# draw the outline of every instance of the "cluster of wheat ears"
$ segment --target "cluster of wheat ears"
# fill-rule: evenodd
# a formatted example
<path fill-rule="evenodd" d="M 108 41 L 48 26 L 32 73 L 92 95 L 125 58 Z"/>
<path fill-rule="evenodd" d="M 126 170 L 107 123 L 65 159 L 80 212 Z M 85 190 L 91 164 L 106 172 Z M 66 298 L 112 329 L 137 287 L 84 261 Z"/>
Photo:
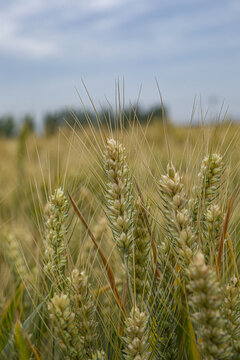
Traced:
<path fill-rule="evenodd" d="M 146 195 L 141 183 L 128 164 L 127 148 L 114 136 L 105 139 L 102 155 L 98 160 L 103 169 L 101 207 L 97 220 L 92 228 L 82 210 L 84 199 L 80 202 L 60 183 L 49 197 L 44 209 L 41 252 L 37 266 L 30 269 L 19 248 L 19 244 L 11 233 L 7 233 L 5 255 L 19 284 L 13 296 L 2 311 L 0 329 L 0 359 L 90 359 L 94 360 L 119 359 L 131 360 L 170 359 L 234 360 L 240 359 L 240 287 L 238 271 L 237 242 L 233 240 L 238 228 L 239 218 L 233 222 L 232 214 L 238 191 L 225 191 L 229 186 L 230 177 L 226 170 L 224 159 L 219 152 L 210 151 L 204 155 L 192 191 L 186 191 L 185 176 L 169 161 L 164 174 L 154 176 L 155 190 L 153 197 Z M 82 227 L 88 240 L 87 245 L 81 248 L 81 260 L 76 261 L 70 246 L 72 234 L 77 232 Z"/>

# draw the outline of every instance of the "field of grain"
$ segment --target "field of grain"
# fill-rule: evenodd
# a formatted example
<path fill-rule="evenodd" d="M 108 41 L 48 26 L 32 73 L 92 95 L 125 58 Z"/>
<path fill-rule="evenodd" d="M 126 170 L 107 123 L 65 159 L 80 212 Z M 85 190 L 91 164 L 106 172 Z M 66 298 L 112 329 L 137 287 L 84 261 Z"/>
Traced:
<path fill-rule="evenodd" d="M 240 171 L 240 125 L 225 123 L 214 126 L 180 127 L 155 121 L 147 126 L 135 124 L 119 129 L 85 127 L 63 128 L 55 135 L 46 137 L 30 134 L 22 138 L 0 141 L 0 274 L 1 278 L 0 299 L 0 359 L 114 359 L 137 360 L 156 359 L 191 360 L 240 359 L 240 286 L 239 282 L 240 260 L 240 197 L 239 193 Z"/>

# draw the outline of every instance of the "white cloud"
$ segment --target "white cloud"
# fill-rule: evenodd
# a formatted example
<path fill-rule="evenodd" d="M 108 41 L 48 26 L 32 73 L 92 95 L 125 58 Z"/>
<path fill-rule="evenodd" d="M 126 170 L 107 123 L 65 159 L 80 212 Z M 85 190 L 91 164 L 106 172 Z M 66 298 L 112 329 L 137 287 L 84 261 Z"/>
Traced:
<path fill-rule="evenodd" d="M 15 2 L 3 9 L 0 13 L 1 32 L 0 33 L 0 52 L 10 53 L 19 56 L 26 57 L 44 58 L 52 55 L 56 53 L 56 44 L 42 36 L 34 36 L 31 31 L 31 29 L 27 29 L 28 31 L 23 32 L 22 29 L 27 27 L 28 18 L 37 14 L 46 9 L 46 4 L 40 1 L 29 1 L 20 2 Z"/>
<path fill-rule="evenodd" d="M 0 52 L 10 53 L 21 57 L 40 58 L 51 57 L 61 51 L 62 41 L 67 37 L 73 40 L 77 36 L 76 32 L 71 33 L 65 33 L 65 22 L 70 23 L 76 21 L 80 21 L 90 14 L 95 14 L 107 11 L 116 10 L 116 8 L 125 4 L 126 0 L 100 0 L 82 1 L 76 2 L 72 0 L 54 0 L 50 2 L 47 0 L 27 0 L 19 2 L 16 0 L 4 7 L 0 5 L 1 10 L 0 15 L 1 30 L 0 35 Z M 41 16 L 43 23 L 45 16 L 49 16 L 50 20 L 56 27 L 50 35 L 44 28 L 38 27 L 34 32 L 28 24 L 29 20 L 32 25 L 35 17 L 41 24 Z M 103 30 L 114 27 L 114 22 L 118 19 L 113 20 L 107 13 L 106 17 L 99 19 L 96 25 Z"/>
<path fill-rule="evenodd" d="M 185 0 L 180 1 L 172 0 L 155 3 L 151 1 L 143 0 L 86 0 L 82 1 L 68 0 L 31 0 L 15 1 L 1 9 L 0 18 L 1 27 L 0 40 L 0 51 L 9 52 L 16 55 L 39 58 L 51 57 L 57 54 L 66 52 L 74 48 L 77 42 L 81 45 L 76 55 L 85 57 L 97 54 L 102 57 L 106 56 L 110 57 L 119 56 L 124 49 L 128 56 L 150 54 L 167 54 L 173 56 L 186 48 L 192 51 L 199 46 L 208 48 L 208 44 L 218 42 L 217 36 L 208 42 L 208 35 L 200 34 L 205 26 L 209 28 L 219 25 L 227 24 L 240 15 L 235 0 L 221 3 L 214 9 L 206 4 L 190 14 L 181 12 L 180 4 L 186 6 L 194 0 Z M 122 25 L 136 21 L 141 15 L 141 24 L 136 24 L 137 28 L 141 26 L 146 33 L 145 38 L 136 35 L 123 36 L 119 33 Z M 144 13 L 153 10 L 156 5 L 159 17 L 154 16 L 152 21 L 147 20 L 147 24 L 143 19 Z M 185 40 L 186 34 L 194 33 L 197 40 L 191 39 Z M 41 21 L 49 26 L 50 31 L 41 26 Z M 195 0 L 194 5 L 200 5 L 203 1 Z M 176 6 L 180 9 L 179 13 L 175 11 Z M 101 36 L 109 41 L 103 42 Z M 34 26 L 35 17 L 38 25 Z M 71 29 L 73 23 L 78 25 Z M 114 33 L 118 38 L 114 41 Z M 104 45 L 104 50 L 101 56 L 101 51 Z M 44 22 L 46 16 L 48 19 Z M 166 13 L 167 15 L 160 15 Z"/>
<path fill-rule="evenodd" d="M 123 5 L 128 1 L 126 0 L 91 0 L 89 3 L 90 8 L 95 11 L 104 11 L 113 9 Z M 130 2 L 132 2 L 131 0 Z"/>
<path fill-rule="evenodd" d="M 18 55 L 31 58 L 44 58 L 48 57 L 52 55 L 56 55 L 57 50 L 53 43 L 41 40 L 40 38 L 39 42 L 36 38 L 18 36 L 16 33 L 8 34 L 7 38 L 0 37 L 0 51 L 7 53 L 11 53 L 14 55 Z"/>

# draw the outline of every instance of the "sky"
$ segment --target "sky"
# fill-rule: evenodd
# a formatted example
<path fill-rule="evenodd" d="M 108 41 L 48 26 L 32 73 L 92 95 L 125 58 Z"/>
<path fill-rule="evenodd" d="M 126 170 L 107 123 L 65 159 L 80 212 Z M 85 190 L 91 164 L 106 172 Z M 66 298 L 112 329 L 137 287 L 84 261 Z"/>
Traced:
<path fill-rule="evenodd" d="M 195 98 L 198 105 L 195 117 L 198 118 L 200 111 L 207 112 L 209 118 L 218 114 L 221 108 L 236 119 L 240 119 L 240 0 L 72 0 L 0 0 L 0 115 L 12 114 L 19 119 L 26 113 L 32 114 L 40 122 L 46 112 L 62 109 L 81 108 L 78 92 L 87 108 L 91 105 L 82 82 L 83 80 L 96 106 L 106 105 L 106 97 L 113 105 L 115 100 L 115 84 L 119 81 L 121 89 L 124 88 L 125 103 L 136 103 L 140 91 L 140 104 L 146 108 L 160 103 L 156 80 L 158 84 L 165 104 L 173 121 L 177 123 L 189 122 Z"/>

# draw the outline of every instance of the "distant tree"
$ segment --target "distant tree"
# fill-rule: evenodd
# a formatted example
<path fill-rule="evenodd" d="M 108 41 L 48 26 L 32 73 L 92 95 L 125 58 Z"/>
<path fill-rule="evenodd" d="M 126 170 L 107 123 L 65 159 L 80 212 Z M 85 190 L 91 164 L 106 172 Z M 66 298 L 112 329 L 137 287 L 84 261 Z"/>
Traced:
<path fill-rule="evenodd" d="M 68 125 L 73 126 L 76 124 L 80 124 L 82 126 L 86 125 L 90 121 L 93 125 L 97 126 L 99 121 L 102 125 L 107 124 L 114 128 L 120 125 L 120 118 L 124 123 L 125 128 L 130 123 L 134 121 L 138 121 L 141 123 L 145 123 L 151 119 L 151 118 L 156 117 L 162 120 L 162 108 L 158 106 L 153 107 L 146 111 L 139 107 L 129 107 L 123 110 L 120 117 L 119 113 L 115 114 L 113 111 L 108 108 L 104 108 L 99 111 L 97 115 L 92 111 L 88 110 L 84 112 L 81 110 L 77 110 L 67 111 L 65 110 L 53 113 L 49 113 L 45 115 L 44 121 L 44 125 L 45 133 L 48 135 L 54 134 L 60 126 L 64 126 Z M 164 107 L 165 116 L 167 116 L 166 108 Z"/>
<path fill-rule="evenodd" d="M 82 125 L 86 125 L 87 123 L 87 118 L 89 117 L 94 122 L 92 114 L 92 112 L 87 112 L 87 114 L 80 110 L 72 110 L 71 112 L 66 110 L 62 110 L 64 111 L 60 111 L 53 113 L 47 113 L 44 119 L 44 125 L 45 133 L 48 135 L 54 134 L 58 129 L 59 127 L 68 125 L 73 126 L 77 123 L 79 123 Z"/>
<path fill-rule="evenodd" d="M 44 121 L 44 126 L 45 132 L 47 135 L 51 135 L 55 133 L 58 127 L 62 124 L 62 120 L 59 117 L 57 113 L 49 113 L 45 116 Z"/>
<path fill-rule="evenodd" d="M 0 119 L 0 135 L 8 137 L 11 137 L 15 136 L 17 131 L 16 126 L 15 120 L 14 120 L 13 116 L 9 115 L 5 115 L 7 116 L 2 116 Z"/>
<path fill-rule="evenodd" d="M 27 115 L 26 114 L 22 120 L 22 127 L 26 129 L 25 131 L 32 132 L 36 131 L 35 130 L 35 122 L 33 116 L 32 116 L 28 114 Z"/>
<path fill-rule="evenodd" d="M 167 119 L 168 114 L 167 109 L 164 105 L 163 109 L 162 106 L 155 106 L 151 108 L 150 108 L 149 112 L 148 110 L 149 116 L 152 116 L 152 118 L 159 118 L 157 119 L 162 120 L 163 115 L 163 113 L 166 119 Z"/>
<path fill-rule="evenodd" d="M 152 107 L 149 109 L 145 110 L 143 109 L 139 106 L 131 108 L 129 108 L 124 110 L 125 124 L 130 123 L 134 121 L 137 121 L 143 124 L 149 121 L 154 118 L 158 118 L 161 122 L 162 120 L 163 112 L 161 106 L 156 106 Z M 165 106 L 164 108 L 164 114 L 167 119 L 167 110 Z"/>

